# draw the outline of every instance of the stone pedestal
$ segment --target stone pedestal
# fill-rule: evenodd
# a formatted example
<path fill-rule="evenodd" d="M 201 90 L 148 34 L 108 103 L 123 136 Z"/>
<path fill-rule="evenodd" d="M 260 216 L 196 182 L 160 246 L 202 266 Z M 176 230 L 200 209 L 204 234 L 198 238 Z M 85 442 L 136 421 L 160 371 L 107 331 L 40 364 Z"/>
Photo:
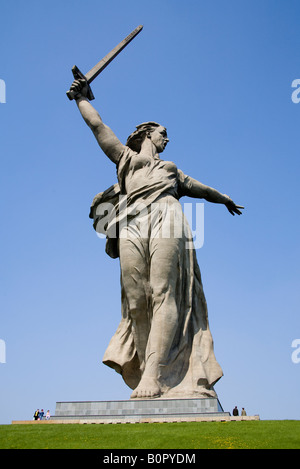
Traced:
<path fill-rule="evenodd" d="M 215 418 L 228 417 L 230 414 L 224 411 L 217 398 L 192 398 L 190 399 L 139 399 L 116 401 L 91 401 L 69 402 L 57 402 L 55 414 L 51 419 L 66 420 L 89 420 L 97 421 L 101 420 L 105 423 L 123 422 L 162 421 L 194 420 L 201 417 L 210 418 Z"/>

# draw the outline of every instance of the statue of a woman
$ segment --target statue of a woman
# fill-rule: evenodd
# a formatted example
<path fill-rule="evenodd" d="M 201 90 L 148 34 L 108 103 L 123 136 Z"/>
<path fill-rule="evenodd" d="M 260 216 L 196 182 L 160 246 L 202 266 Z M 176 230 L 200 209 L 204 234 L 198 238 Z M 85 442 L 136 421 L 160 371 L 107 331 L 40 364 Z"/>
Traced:
<path fill-rule="evenodd" d="M 199 269 L 194 249 L 187 248 L 187 244 L 192 242 L 192 235 L 182 212 L 179 197 L 186 196 L 205 199 L 210 202 L 224 204 L 231 214 L 241 214 L 241 206 L 237 206 L 230 198 L 184 174 L 173 162 L 161 160 L 159 154 L 163 152 L 168 142 L 166 129 L 153 121 L 139 125 L 123 145 L 86 98 L 86 84 L 84 80 L 75 80 L 70 89 L 77 92 L 76 103 L 85 121 L 93 132 L 102 150 L 117 167 L 118 183 L 96 196 L 92 204 L 90 216 L 97 221 L 97 209 L 102 203 L 113 202 L 115 209 L 108 224 L 117 228 L 117 238 L 110 237 L 108 229 L 107 253 L 113 257 L 119 257 L 121 272 L 122 315 L 121 322 L 104 355 L 103 362 L 121 374 L 125 382 L 133 389 L 132 398 L 181 397 L 215 397 L 214 385 L 222 375 L 222 371 L 215 358 L 212 338 L 209 328 L 206 303 Z M 140 203 L 144 209 L 136 221 L 133 213 L 128 223 L 121 223 L 123 212 Z M 175 234 L 179 224 L 184 224 L 181 237 Z M 161 236 L 161 232 L 167 227 L 168 236 Z M 116 201 L 120 195 L 122 203 Z"/>

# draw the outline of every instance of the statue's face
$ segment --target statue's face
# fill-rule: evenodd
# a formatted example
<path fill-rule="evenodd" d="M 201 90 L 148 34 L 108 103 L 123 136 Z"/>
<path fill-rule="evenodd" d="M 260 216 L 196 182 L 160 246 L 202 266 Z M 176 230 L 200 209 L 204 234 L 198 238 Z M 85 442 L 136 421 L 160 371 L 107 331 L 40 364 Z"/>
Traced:
<path fill-rule="evenodd" d="M 152 131 L 150 135 L 152 143 L 154 144 L 156 148 L 158 153 L 162 153 L 164 150 L 169 140 L 167 137 L 167 133 L 165 128 L 161 126 L 159 126 L 153 131 Z"/>

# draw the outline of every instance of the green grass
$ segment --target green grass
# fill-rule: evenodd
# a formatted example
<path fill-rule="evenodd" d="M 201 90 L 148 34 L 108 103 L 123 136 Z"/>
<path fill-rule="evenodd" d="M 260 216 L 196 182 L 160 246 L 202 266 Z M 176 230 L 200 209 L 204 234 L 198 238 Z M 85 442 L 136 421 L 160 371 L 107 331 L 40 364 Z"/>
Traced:
<path fill-rule="evenodd" d="M 281 421 L 251 421 L 229 422 L 210 422 L 127 424 L 83 424 L 23 425 L 0 425 L 0 449 L 7 449 L 142 449 L 300 449 L 300 421 L 292 420 L 285 420 Z"/>

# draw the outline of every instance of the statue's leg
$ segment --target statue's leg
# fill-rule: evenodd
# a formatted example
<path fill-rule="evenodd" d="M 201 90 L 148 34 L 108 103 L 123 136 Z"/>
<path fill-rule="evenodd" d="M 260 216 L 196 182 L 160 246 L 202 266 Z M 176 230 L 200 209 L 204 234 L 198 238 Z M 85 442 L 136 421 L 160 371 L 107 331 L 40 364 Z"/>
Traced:
<path fill-rule="evenodd" d="M 149 398 L 158 397 L 161 393 L 161 384 L 160 380 L 161 370 L 167 363 L 178 325 L 178 310 L 176 302 L 176 289 L 180 283 L 180 267 L 185 246 L 183 238 L 174 235 L 174 223 L 178 221 L 178 217 L 174 216 L 173 211 L 177 209 L 181 214 L 181 207 L 179 203 L 175 207 L 173 199 L 166 198 L 164 202 L 153 209 L 148 220 L 146 216 L 144 222 L 149 223 L 149 238 L 139 238 L 140 232 L 136 225 L 126 227 L 127 232 L 122 231 L 126 239 L 120 239 L 120 257 L 122 276 L 131 317 L 133 321 L 133 332 L 138 354 L 145 365 L 142 369 L 142 376 L 139 384 L 132 394 L 131 398 Z"/>
<path fill-rule="evenodd" d="M 150 264 L 149 277 L 152 296 L 152 308 L 153 314 L 146 352 L 145 361 L 145 369 L 140 382 L 131 397 L 158 397 L 161 393 L 161 371 L 166 369 L 170 352 L 178 326 L 179 321 L 178 314 L 179 314 L 176 299 L 176 294 L 181 287 L 180 271 L 181 271 L 183 253 L 185 248 L 185 239 L 181 236 L 175 236 L 174 224 L 176 220 L 171 213 L 178 206 L 169 205 L 167 200 L 167 203 L 162 205 L 156 212 L 152 214 L 152 235 L 149 240 L 149 250 Z"/>
<path fill-rule="evenodd" d="M 183 245 L 183 239 L 155 239 L 150 241 L 150 253 L 151 257 L 150 268 L 150 282 L 152 293 L 152 304 L 153 314 L 146 352 L 145 363 L 145 369 L 140 382 L 138 386 L 133 393 L 131 397 L 158 397 L 161 393 L 160 378 L 162 368 L 166 367 L 169 355 L 177 329 L 179 320 L 178 315 L 178 310 L 175 297 L 179 280 L 178 275 L 180 268 L 181 256 Z"/>
<path fill-rule="evenodd" d="M 132 237 L 128 230 L 126 238 L 123 231 L 123 238 L 120 238 L 120 263 L 122 275 L 122 279 L 128 307 L 129 314 L 132 321 L 132 331 L 137 352 L 140 363 L 142 373 L 145 365 L 145 354 L 150 328 L 150 323 L 152 314 L 151 307 L 151 295 L 149 283 L 149 268 L 147 262 L 147 245 L 142 238 Z"/>

